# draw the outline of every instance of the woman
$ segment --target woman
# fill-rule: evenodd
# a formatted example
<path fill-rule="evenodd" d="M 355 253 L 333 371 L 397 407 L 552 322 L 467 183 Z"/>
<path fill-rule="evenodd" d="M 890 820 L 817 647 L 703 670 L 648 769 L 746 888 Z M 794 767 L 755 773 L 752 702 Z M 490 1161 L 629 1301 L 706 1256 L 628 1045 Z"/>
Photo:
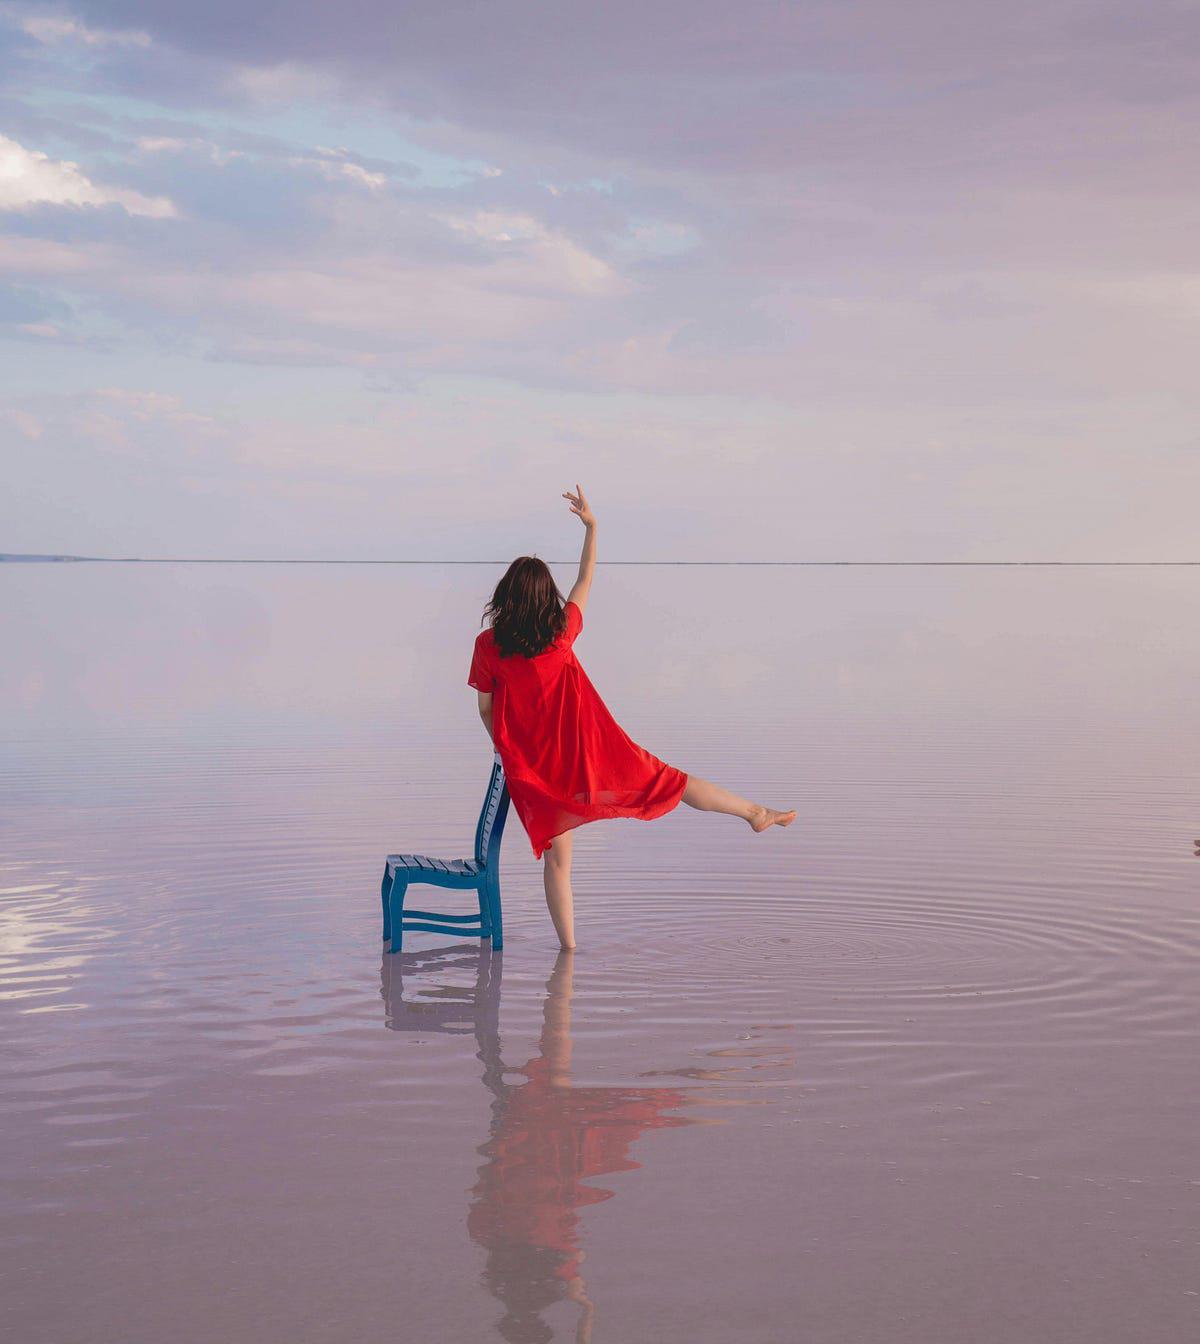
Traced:
<path fill-rule="evenodd" d="M 582 625 L 595 565 L 596 523 L 579 485 L 563 495 L 586 529 L 578 576 L 564 606 L 547 564 L 536 557 L 518 557 L 500 580 L 484 612 L 491 625 L 476 638 L 468 684 L 477 689 L 480 714 L 504 768 L 512 803 L 528 834 L 536 858 L 543 858 L 547 905 L 563 950 L 575 948 L 571 881 L 572 829 L 589 821 L 615 817 L 657 818 L 673 809 L 681 800 L 696 809 L 742 817 L 755 832 L 792 824 L 797 812 L 775 810 L 746 800 L 721 787 L 671 767 L 633 742 L 613 719 L 577 660 L 572 647 Z"/>

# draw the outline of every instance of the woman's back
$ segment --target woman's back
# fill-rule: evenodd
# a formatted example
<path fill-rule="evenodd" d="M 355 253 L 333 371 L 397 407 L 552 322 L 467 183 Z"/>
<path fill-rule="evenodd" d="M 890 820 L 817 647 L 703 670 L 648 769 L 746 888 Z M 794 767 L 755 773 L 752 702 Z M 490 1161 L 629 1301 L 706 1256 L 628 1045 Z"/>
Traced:
<path fill-rule="evenodd" d="M 568 599 L 564 609 L 566 620 L 562 633 L 539 655 L 501 657 L 493 631 L 486 628 L 476 639 L 468 683 L 492 698 L 493 742 L 503 764 L 512 801 L 539 858 L 554 836 L 591 820 L 627 816 L 649 819 L 673 808 L 679 802 L 688 777 L 635 744 L 615 721 L 579 663 L 573 647 L 584 620 L 578 604 Z"/>

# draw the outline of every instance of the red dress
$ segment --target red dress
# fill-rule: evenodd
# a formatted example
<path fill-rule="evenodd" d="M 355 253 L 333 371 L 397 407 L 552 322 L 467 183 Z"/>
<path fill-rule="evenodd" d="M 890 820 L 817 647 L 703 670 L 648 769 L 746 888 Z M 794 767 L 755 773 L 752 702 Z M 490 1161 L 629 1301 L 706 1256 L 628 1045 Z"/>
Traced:
<path fill-rule="evenodd" d="M 677 806 L 687 783 L 687 774 L 661 761 L 631 740 L 612 717 L 579 663 L 572 646 L 583 625 L 582 611 L 572 600 L 565 605 L 566 626 L 561 636 L 539 655 L 501 657 L 490 628 L 481 632 L 475 642 L 468 684 L 493 696 L 493 739 L 506 776 L 512 803 L 528 834 L 535 857 L 540 858 L 554 836 L 585 823 L 603 818 L 632 817 L 650 821 Z"/>

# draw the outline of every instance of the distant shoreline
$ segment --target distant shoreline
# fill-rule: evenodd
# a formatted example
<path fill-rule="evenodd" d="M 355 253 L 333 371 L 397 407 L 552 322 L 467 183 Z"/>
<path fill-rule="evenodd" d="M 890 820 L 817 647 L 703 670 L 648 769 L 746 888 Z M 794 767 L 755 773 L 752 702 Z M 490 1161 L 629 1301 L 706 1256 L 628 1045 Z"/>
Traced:
<path fill-rule="evenodd" d="M 0 563 L 7 562 L 28 563 L 32 562 L 43 563 L 77 562 L 95 559 L 98 557 L 91 557 L 67 555 L 8 553 L 0 553 Z"/>
<path fill-rule="evenodd" d="M 1200 567 L 1200 560 L 1157 560 L 1135 561 L 1083 560 L 917 560 L 896 561 L 874 560 L 617 560 L 607 559 L 596 563 L 617 566 L 796 567 Z M 507 565 L 510 560 L 412 559 L 337 559 L 198 557 L 111 557 L 44 554 L 0 553 L 0 563 L 64 563 L 182 565 L 230 564 L 235 565 L 457 565 L 493 566 Z M 576 557 L 559 560 L 547 560 L 551 564 L 574 564 Z"/>

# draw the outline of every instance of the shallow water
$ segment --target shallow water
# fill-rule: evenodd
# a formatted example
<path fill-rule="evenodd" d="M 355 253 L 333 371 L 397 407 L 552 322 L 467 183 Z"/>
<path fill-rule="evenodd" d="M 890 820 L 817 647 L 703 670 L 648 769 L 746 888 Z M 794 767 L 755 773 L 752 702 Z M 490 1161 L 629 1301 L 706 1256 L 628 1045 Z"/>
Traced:
<path fill-rule="evenodd" d="M 593 681 L 630 734 L 666 761 L 802 815 L 794 827 L 755 838 L 741 822 L 680 809 L 658 822 L 601 822 L 575 832 L 578 955 L 557 959 L 537 866 L 514 814 L 503 846 L 504 954 L 419 933 L 400 958 L 381 955 L 378 879 L 387 851 L 466 855 L 492 755 L 464 679 L 492 567 L 26 566 L 0 569 L 6 655 L 0 670 L 0 1042 L 4 1046 L 2 1285 L 11 1337 L 27 1344 L 305 1339 L 689 1341 L 1177 1343 L 1195 1335 L 1200 1303 L 1195 1233 L 1200 1164 L 1195 1038 L 1200 1015 L 1198 589 L 1196 570 L 601 569 L 577 649 Z"/>

